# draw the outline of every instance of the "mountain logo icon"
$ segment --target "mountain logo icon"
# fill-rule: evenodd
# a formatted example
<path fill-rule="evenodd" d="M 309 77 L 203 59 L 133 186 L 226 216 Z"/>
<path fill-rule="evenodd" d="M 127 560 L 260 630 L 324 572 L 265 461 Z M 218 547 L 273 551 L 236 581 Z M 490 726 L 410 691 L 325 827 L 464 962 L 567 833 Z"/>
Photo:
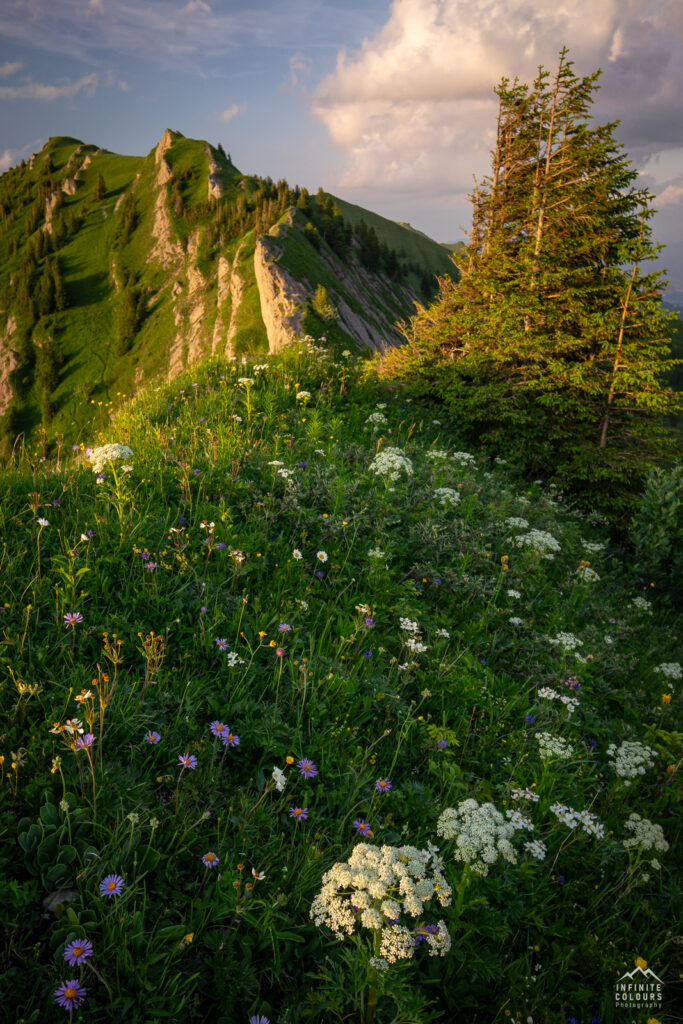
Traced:
<path fill-rule="evenodd" d="M 664 984 L 650 968 L 644 970 L 640 967 L 636 967 L 633 971 L 626 973 L 618 979 L 618 983 L 625 980 L 644 979 L 652 980 L 660 984 Z"/>

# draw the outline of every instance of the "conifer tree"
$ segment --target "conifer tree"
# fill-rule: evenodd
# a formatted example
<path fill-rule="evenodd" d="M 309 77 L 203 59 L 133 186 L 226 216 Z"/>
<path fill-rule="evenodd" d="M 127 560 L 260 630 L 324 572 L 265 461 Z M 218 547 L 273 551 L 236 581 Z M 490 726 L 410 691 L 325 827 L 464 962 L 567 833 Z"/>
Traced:
<path fill-rule="evenodd" d="M 531 471 L 554 473 L 564 485 L 592 490 L 602 485 L 612 498 L 662 449 L 661 416 L 674 410 L 678 402 L 661 377 L 669 367 L 669 315 L 660 306 L 665 274 L 646 268 L 662 248 L 651 241 L 652 195 L 634 185 L 638 176 L 614 135 L 617 122 L 594 127 L 589 116 L 600 72 L 577 78 L 563 48 L 552 80 L 542 67 L 531 87 L 504 79 L 496 89 L 500 109 L 490 173 L 471 194 L 473 215 L 469 246 L 455 260 L 461 280 L 441 279 L 438 297 L 429 309 L 421 308 L 404 331 L 410 345 L 387 359 L 384 372 L 420 377 L 423 389 L 442 395 L 459 423 L 487 441 L 521 450 Z"/>

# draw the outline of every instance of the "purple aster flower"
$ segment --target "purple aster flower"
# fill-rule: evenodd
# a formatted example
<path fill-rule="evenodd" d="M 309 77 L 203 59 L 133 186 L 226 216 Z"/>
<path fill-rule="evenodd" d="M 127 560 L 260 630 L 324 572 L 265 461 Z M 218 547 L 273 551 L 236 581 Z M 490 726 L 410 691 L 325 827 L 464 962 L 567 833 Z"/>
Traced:
<path fill-rule="evenodd" d="M 155 731 L 148 731 L 145 736 L 144 740 L 151 745 L 155 745 L 159 742 L 161 737 L 159 733 Z"/>
<path fill-rule="evenodd" d="M 288 623 L 281 623 L 278 627 L 278 631 L 281 633 L 286 633 L 291 632 L 292 628 Z"/>
<path fill-rule="evenodd" d="M 225 733 L 220 736 L 224 746 L 228 747 L 235 747 L 240 745 L 240 737 L 231 733 L 228 729 Z"/>
<path fill-rule="evenodd" d="M 147 561 L 144 566 L 145 570 L 150 572 L 154 572 L 158 567 L 158 563 L 151 561 Z"/>
<path fill-rule="evenodd" d="M 55 507 L 60 507 L 61 503 L 60 498 L 56 498 L 52 500 L 52 505 Z"/>
<path fill-rule="evenodd" d="M 202 856 L 202 861 L 207 868 L 211 869 L 217 866 L 219 862 L 218 856 L 214 852 L 210 851 Z"/>
<path fill-rule="evenodd" d="M 206 613 L 208 609 L 207 608 L 206 606 L 202 606 L 201 605 L 200 610 L 202 613 Z"/>
<path fill-rule="evenodd" d="M 260 1015 L 255 1015 L 249 1018 L 249 1024 L 270 1024 L 269 1019 L 264 1016 Z"/>
<path fill-rule="evenodd" d="M 438 740 L 436 746 L 441 749 L 446 749 L 448 746 L 448 742 L 447 740 L 442 738 L 442 739 Z"/>
<path fill-rule="evenodd" d="M 215 642 L 218 647 L 220 651 L 225 651 L 228 647 L 228 642 L 226 638 L 215 638 Z"/>
<path fill-rule="evenodd" d="M 54 993 L 55 1002 L 66 1010 L 71 1011 L 81 1005 L 86 998 L 87 992 L 85 988 L 81 986 L 77 979 L 64 981 Z"/>
<path fill-rule="evenodd" d="M 216 737 L 224 738 L 225 734 L 229 731 L 227 726 L 223 723 L 217 720 L 211 723 L 210 728 L 212 734 Z"/>
<path fill-rule="evenodd" d="M 354 820 L 353 825 L 354 829 L 360 834 L 372 838 L 374 834 L 369 824 L 365 822 L 358 820 Z"/>
<path fill-rule="evenodd" d="M 178 763 L 183 769 L 187 768 L 191 770 L 196 769 L 198 763 L 195 755 L 185 754 L 181 754 L 178 759 Z"/>
<path fill-rule="evenodd" d="M 109 898 L 120 895 L 125 883 L 123 878 L 117 874 L 110 874 L 103 879 L 99 886 L 100 894 L 104 897 Z"/>
<path fill-rule="evenodd" d="M 88 529 L 86 532 L 86 535 L 91 538 L 95 537 L 96 535 L 96 531 L 92 529 Z"/>
<path fill-rule="evenodd" d="M 218 542 L 215 546 L 216 550 L 223 550 L 226 548 L 226 544 L 223 542 Z"/>
<path fill-rule="evenodd" d="M 369 616 L 365 618 L 365 625 L 369 628 L 373 628 L 375 624 L 375 621 L 373 617 Z"/>
<path fill-rule="evenodd" d="M 300 773 L 307 779 L 314 777 L 318 774 L 318 770 L 314 763 L 309 759 L 305 758 L 296 763 Z"/>
<path fill-rule="evenodd" d="M 529 714 L 525 715 L 525 722 L 528 724 L 533 724 L 536 720 L 536 716 L 533 715 L 529 713 Z"/>
<path fill-rule="evenodd" d="M 93 948 L 91 942 L 87 939 L 78 939 L 66 946 L 64 950 L 64 960 L 72 966 L 77 966 L 93 955 Z"/>
<path fill-rule="evenodd" d="M 80 449 L 80 445 L 72 445 L 72 451 L 79 451 Z"/>
<path fill-rule="evenodd" d="M 289 814 L 290 817 L 296 819 L 297 821 L 302 820 L 306 820 L 308 817 L 308 809 L 306 808 L 295 807 L 290 809 Z"/>
<path fill-rule="evenodd" d="M 372 656 L 372 649 L 363 652 L 363 657 L 367 658 L 365 659 L 370 659 Z"/>
<path fill-rule="evenodd" d="M 307 467 L 307 463 L 306 461 L 302 461 L 299 463 L 299 467 L 305 470 Z"/>
<path fill-rule="evenodd" d="M 315 574 L 316 578 L 320 580 L 324 579 L 324 574 L 322 570 L 318 570 Z"/>
<path fill-rule="evenodd" d="M 201 471 L 199 468 L 193 470 L 193 474 L 195 477 L 200 475 Z"/>
<path fill-rule="evenodd" d="M 383 792 L 385 793 L 390 791 L 392 787 L 391 783 L 388 778 L 384 778 L 376 781 L 375 787 L 379 792 Z"/>
<path fill-rule="evenodd" d="M 83 615 L 79 612 L 69 612 L 64 615 L 64 620 L 65 626 L 69 626 L 74 627 L 75 625 L 83 622 Z"/>
<path fill-rule="evenodd" d="M 83 749 L 88 748 L 92 746 L 95 738 L 92 733 L 87 733 L 78 737 L 76 741 L 76 749 Z"/>

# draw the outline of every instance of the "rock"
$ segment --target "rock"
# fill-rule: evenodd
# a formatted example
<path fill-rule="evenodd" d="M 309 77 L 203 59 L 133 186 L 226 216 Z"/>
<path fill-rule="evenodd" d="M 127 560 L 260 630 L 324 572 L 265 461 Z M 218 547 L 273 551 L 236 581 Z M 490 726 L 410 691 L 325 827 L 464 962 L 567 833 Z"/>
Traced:
<path fill-rule="evenodd" d="M 214 158 L 210 147 L 206 146 L 205 151 L 209 159 L 208 190 L 208 200 L 215 199 L 220 199 L 223 195 L 223 187 L 219 177 L 220 167 Z"/>
<path fill-rule="evenodd" d="M 77 182 L 75 178 L 67 177 L 64 182 L 62 186 L 62 191 L 63 193 L 71 196 L 75 194 L 77 189 Z"/>
<path fill-rule="evenodd" d="M 0 336 L 0 415 L 4 414 L 11 402 L 13 395 L 11 384 L 11 375 L 18 365 L 18 357 L 16 352 L 11 346 L 12 340 L 17 328 L 17 321 L 15 315 L 9 315 L 5 330 Z"/>
<path fill-rule="evenodd" d="M 172 131 L 167 128 L 164 132 L 155 150 L 155 163 L 160 164 L 165 152 L 172 146 L 175 139 L 178 138 L 183 138 L 183 134 L 177 131 Z"/>
<path fill-rule="evenodd" d="M 266 328 L 270 352 L 276 352 L 302 334 L 302 323 L 307 295 L 302 285 L 277 264 L 269 240 L 264 237 L 257 239 L 254 256 L 254 265 L 256 281 L 259 291 L 262 319 Z"/>
<path fill-rule="evenodd" d="M 166 159 L 162 157 L 159 163 L 159 169 L 157 174 L 156 183 L 159 186 L 165 185 L 172 177 L 172 168 Z"/>
<path fill-rule="evenodd" d="M 45 205 L 45 223 L 43 227 L 44 232 L 52 233 L 52 220 L 54 212 L 58 209 L 61 201 L 61 192 L 57 190 L 50 194 L 50 196 L 46 198 Z"/>

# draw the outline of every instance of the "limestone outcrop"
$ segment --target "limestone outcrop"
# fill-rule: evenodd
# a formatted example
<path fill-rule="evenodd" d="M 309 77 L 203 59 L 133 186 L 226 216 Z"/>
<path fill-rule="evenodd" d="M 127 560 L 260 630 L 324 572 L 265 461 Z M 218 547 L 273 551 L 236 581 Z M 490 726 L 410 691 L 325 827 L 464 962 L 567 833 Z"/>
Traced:
<path fill-rule="evenodd" d="M 278 248 L 268 236 L 257 239 L 254 256 L 254 271 L 259 292 L 262 318 L 266 329 L 270 352 L 276 352 L 291 342 L 302 333 L 302 323 L 307 295 L 303 287 L 277 263 Z"/>
<path fill-rule="evenodd" d="M 18 365 L 18 357 L 16 352 L 12 347 L 13 339 L 17 329 L 17 322 L 15 316 L 10 314 L 4 331 L 0 335 L 0 416 L 5 413 L 11 402 L 13 395 L 11 384 L 11 375 Z"/>

